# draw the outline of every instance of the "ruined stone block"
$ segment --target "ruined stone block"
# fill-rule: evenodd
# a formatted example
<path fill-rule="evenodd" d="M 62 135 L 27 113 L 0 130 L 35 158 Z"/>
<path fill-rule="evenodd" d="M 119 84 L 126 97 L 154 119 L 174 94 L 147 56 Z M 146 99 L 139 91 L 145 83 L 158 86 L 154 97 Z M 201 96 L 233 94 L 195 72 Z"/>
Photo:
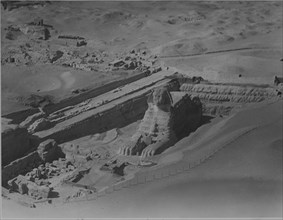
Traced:
<path fill-rule="evenodd" d="M 51 162 L 54 160 L 56 160 L 62 157 L 64 157 L 64 155 L 61 150 L 61 148 L 57 145 L 56 141 L 52 139 L 49 139 L 41 143 L 40 144 L 37 149 L 37 151 L 39 155 L 45 163 L 46 162 Z"/>

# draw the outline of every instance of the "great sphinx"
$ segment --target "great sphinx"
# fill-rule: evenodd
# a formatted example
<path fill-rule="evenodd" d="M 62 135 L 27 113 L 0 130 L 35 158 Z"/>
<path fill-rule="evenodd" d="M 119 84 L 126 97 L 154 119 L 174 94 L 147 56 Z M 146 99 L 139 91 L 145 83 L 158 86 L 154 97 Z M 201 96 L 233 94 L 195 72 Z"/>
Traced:
<path fill-rule="evenodd" d="M 201 121 L 201 115 L 202 109 L 200 101 L 198 98 L 192 98 L 187 94 L 179 92 L 170 92 L 166 86 L 154 89 L 149 96 L 147 101 L 148 107 L 140 124 L 136 132 L 129 141 L 119 148 L 118 153 L 124 155 L 138 155 L 143 157 L 147 157 L 159 154 L 169 147 L 174 145 L 178 140 L 197 128 Z"/>

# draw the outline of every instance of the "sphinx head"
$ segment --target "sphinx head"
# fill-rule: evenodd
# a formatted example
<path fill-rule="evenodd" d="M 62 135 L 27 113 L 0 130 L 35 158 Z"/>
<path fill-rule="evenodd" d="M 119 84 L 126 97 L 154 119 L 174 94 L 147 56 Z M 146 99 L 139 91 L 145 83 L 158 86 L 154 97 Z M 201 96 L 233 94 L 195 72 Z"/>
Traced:
<path fill-rule="evenodd" d="M 147 101 L 148 103 L 148 105 L 154 105 L 160 108 L 165 110 L 166 109 L 170 108 L 172 104 L 172 98 L 170 94 L 170 93 L 166 87 L 161 87 L 153 90 L 149 96 Z"/>

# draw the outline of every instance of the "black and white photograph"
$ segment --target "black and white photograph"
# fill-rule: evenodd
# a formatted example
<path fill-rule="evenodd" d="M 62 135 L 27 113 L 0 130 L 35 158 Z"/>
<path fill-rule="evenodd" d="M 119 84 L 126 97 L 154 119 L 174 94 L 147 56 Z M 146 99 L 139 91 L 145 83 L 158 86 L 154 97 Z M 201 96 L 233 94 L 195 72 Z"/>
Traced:
<path fill-rule="evenodd" d="M 282 219 L 283 137 L 283 72 L 282 33 L 283 2 L 279 0 L 254 1 L 180 0 L 115 0 L 111 1 L 95 0 L 84 1 L 76 0 L 47 1 L 39 0 L 1 0 L 1 180 L 0 219 L 34 219 L 38 220 L 49 219 L 142 219 L 197 219 L 201 220 L 221 219 Z"/>

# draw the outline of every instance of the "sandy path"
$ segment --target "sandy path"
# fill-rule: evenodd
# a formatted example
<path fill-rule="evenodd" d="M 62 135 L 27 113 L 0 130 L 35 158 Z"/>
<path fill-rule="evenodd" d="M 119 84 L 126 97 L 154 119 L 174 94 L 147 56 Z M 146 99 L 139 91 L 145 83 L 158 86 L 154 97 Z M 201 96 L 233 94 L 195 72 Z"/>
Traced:
<path fill-rule="evenodd" d="M 232 49 L 220 50 L 205 52 L 201 54 L 202 53 L 190 54 L 186 54 L 172 55 L 168 55 L 160 56 L 160 58 L 165 59 L 179 58 L 186 57 L 202 57 L 208 55 L 221 54 L 225 53 L 229 53 L 239 51 L 250 51 L 258 50 L 258 48 L 254 49 L 255 48 L 251 48 L 245 47 L 247 48 L 236 48 Z"/>

